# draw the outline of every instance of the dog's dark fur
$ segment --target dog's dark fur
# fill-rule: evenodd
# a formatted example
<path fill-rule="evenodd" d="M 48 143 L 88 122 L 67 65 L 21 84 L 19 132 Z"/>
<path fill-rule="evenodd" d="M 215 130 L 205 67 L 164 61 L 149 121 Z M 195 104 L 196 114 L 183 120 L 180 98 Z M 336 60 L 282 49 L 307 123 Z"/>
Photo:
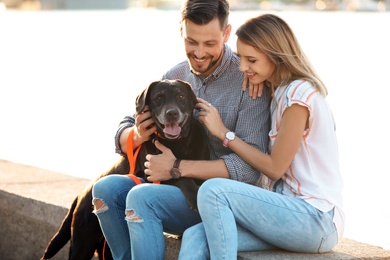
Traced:
<path fill-rule="evenodd" d="M 171 81 L 166 80 L 154 82 L 137 97 L 136 108 L 137 113 L 141 113 L 147 104 L 158 130 L 155 137 L 166 146 L 171 149 L 176 158 L 182 159 L 197 160 L 209 159 L 209 154 L 207 138 L 202 125 L 193 117 L 193 110 L 197 100 L 189 84 L 179 80 Z M 91 259 L 96 251 L 101 259 L 104 250 L 104 260 L 113 259 L 108 249 L 103 250 L 104 238 L 96 216 L 92 211 L 92 182 L 76 197 L 62 223 L 58 231 L 49 243 L 41 259 L 51 259 L 70 239 L 71 243 L 68 259 L 87 260 Z M 201 181 L 188 178 L 182 178 L 175 180 L 163 181 L 162 183 L 178 186 L 187 198 L 190 207 L 196 210 L 196 195 Z M 144 164 L 146 154 L 154 154 L 158 153 L 152 139 L 143 144 L 137 158 L 135 172 L 137 176 L 145 179 Z M 105 176 L 113 174 L 128 174 L 130 168 L 127 157 L 123 157 L 109 170 L 98 177 L 95 181 Z"/>

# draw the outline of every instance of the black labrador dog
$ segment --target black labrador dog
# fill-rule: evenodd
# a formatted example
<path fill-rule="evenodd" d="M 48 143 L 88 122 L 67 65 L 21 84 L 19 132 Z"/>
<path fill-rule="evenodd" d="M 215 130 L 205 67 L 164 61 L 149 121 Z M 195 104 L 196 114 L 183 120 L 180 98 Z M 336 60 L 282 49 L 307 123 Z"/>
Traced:
<path fill-rule="evenodd" d="M 194 118 L 193 113 L 197 100 L 190 85 L 186 82 L 178 80 L 164 80 L 152 82 L 136 99 L 136 113 L 142 112 L 145 106 L 148 105 L 158 131 L 153 138 L 142 145 L 136 160 L 135 175 L 146 180 L 144 163 L 146 154 L 159 154 L 152 141 L 157 139 L 163 144 L 171 149 L 176 158 L 192 160 L 209 160 L 209 151 L 207 137 L 203 126 Z M 60 227 L 47 246 L 41 259 L 51 259 L 70 239 L 69 259 L 90 260 L 96 251 L 100 259 L 112 259 L 110 251 L 105 245 L 105 241 L 96 216 L 93 212 L 92 201 L 92 183 L 84 188 L 74 200 Z M 190 207 L 196 210 L 196 199 L 197 191 L 202 181 L 189 178 L 180 178 L 161 182 L 179 187 L 186 197 Z M 128 174 L 130 169 L 129 159 L 125 155 L 107 171 L 99 176 L 95 181 L 105 176 L 113 174 Z"/>

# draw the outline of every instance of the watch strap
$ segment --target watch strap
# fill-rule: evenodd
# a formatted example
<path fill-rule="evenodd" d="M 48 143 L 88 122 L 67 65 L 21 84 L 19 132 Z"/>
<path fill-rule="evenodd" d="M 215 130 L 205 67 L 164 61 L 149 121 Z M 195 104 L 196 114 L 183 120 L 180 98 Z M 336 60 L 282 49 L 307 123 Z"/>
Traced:
<path fill-rule="evenodd" d="M 223 146 L 225 147 L 228 147 L 229 139 L 227 139 L 226 136 L 223 142 Z"/>
<path fill-rule="evenodd" d="M 170 172 L 171 177 L 174 179 L 179 179 L 181 177 L 181 173 L 179 169 L 179 166 L 181 161 L 180 159 L 176 159 Z"/>
<path fill-rule="evenodd" d="M 177 168 L 178 169 L 181 162 L 181 159 L 176 159 L 173 165 L 173 168 Z"/>

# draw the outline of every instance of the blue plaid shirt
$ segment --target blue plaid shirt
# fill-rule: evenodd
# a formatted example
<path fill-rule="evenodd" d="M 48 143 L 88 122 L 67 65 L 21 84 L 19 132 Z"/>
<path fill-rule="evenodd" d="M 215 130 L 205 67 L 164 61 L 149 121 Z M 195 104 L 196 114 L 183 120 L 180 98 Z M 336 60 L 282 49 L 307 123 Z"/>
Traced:
<path fill-rule="evenodd" d="M 192 86 L 196 96 L 204 99 L 217 108 L 224 124 L 231 131 L 235 132 L 238 137 L 263 152 L 267 153 L 269 139 L 268 134 L 270 127 L 269 97 L 264 89 L 262 96 L 254 100 L 247 93 L 242 91 L 242 83 L 245 75 L 239 71 L 239 59 L 233 52 L 228 45 L 225 45 L 225 52 L 221 63 L 212 74 L 205 78 L 192 73 L 188 61 L 184 61 L 178 64 L 162 76 L 163 79 L 179 79 L 189 82 Z M 210 142 L 209 144 L 211 155 L 210 159 L 223 159 L 229 172 L 231 179 L 252 184 L 259 184 L 261 173 L 249 165 L 229 149 L 223 146 L 221 141 L 207 132 Z M 124 129 L 134 125 L 134 117 L 128 116 L 121 121 L 115 138 L 116 152 L 121 153 L 119 142 L 119 137 Z"/>

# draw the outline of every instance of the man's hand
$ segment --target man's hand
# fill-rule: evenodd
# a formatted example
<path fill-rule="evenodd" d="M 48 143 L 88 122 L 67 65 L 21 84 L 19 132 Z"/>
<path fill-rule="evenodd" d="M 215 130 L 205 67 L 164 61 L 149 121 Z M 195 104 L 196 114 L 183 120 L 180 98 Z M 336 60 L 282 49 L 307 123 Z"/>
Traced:
<path fill-rule="evenodd" d="M 242 85 L 242 89 L 245 93 L 248 84 L 249 86 L 249 96 L 253 98 L 254 99 L 258 98 L 256 97 L 261 97 L 263 91 L 264 83 L 265 82 L 262 82 L 258 84 L 251 84 L 246 75 L 245 73 L 244 80 Z"/>
<path fill-rule="evenodd" d="M 140 113 L 136 115 L 135 121 L 135 125 L 126 129 L 122 132 L 119 140 L 121 149 L 123 153 L 127 153 L 127 142 L 128 136 L 132 128 L 134 130 L 133 141 L 132 143 L 133 145 L 132 149 L 135 149 L 144 142 L 150 140 L 151 136 L 157 129 L 152 118 L 151 119 L 151 114 L 148 109 L 148 106 L 145 106 L 144 110 Z"/>
<path fill-rule="evenodd" d="M 148 106 L 145 106 L 144 110 L 140 113 L 136 115 L 133 142 L 133 149 L 137 148 L 140 145 L 144 142 L 150 140 L 151 136 L 157 129 L 154 123 L 154 120 L 150 117 L 152 116 L 150 111 L 148 110 Z"/>
<path fill-rule="evenodd" d="M 146 162 L 144 164 L 145 168 L 145 174 L 148 175 L 147 180 L 152 182 L 155 181 L 163 181 L 168 180 L 172 178 L 170 172 L 176 159 L 171 150 L 156 140 L 154 143 L 157 149 L 163 153 L 156 155 L 147 154 L 146 158 Z"/>

